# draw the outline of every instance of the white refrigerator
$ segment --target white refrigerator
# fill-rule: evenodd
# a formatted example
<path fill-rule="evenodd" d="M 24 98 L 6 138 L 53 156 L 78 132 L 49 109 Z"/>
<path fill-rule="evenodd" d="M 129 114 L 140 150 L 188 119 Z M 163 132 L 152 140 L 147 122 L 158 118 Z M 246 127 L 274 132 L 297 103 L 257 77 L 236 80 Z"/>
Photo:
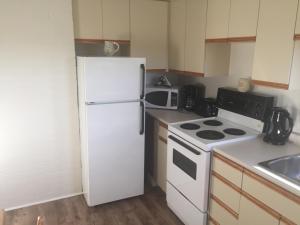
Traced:
<path fill-rule="evenodd" d="M 92 206 L 140 195 L 144 194 L 144 143 L 145 111 L 144 103 L 145 81 L 145 58 L 85 57 L 77 57 L 77 64 L 78 83 L 79 93 L 80 129 L 82 155 L 82 171 L 83 189 L 84 195 L 88 205 Z"/>

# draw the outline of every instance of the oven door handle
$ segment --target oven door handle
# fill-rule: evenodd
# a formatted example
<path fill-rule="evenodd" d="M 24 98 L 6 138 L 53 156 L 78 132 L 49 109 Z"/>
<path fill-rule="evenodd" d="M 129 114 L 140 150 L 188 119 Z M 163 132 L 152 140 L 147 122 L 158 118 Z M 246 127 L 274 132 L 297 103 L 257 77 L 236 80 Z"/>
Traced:
<path fill-rule="evenodd" d="M 183 147 L 191 152 L 196 155 L 201 155 L 201 153 L 187 144 L 183 142 L 175 137 L 171 135 L 169 135 L 168 138 L 180 145 L 183 146 Z"/>

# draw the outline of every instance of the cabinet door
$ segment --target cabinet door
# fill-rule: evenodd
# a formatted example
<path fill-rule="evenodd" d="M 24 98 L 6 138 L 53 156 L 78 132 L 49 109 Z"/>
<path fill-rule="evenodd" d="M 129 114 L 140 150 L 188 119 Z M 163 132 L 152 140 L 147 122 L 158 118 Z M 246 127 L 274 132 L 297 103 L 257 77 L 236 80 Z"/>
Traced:
<path fill-rule="evenodd" d="M 205 43 L 205 30 L 206 18 L 207 0 L 186 0 L 186 29 L 185 52 L 185 71 L 200 73 L 204 73 L 204 65 Z"/>
<path fill-rule="evenodd" d="M 240 225 L 254 225 L 252 224 L 261 225 L 277 225 L 279 224 L 279 220 L 249 200 L 243 196 L 242 196 L 240 204 L 239 224 Z"/>
<path fill-rule="evenodd" d="M 210 204 L 210 208 L 209 215 L 213 218 L 221 225 L 238 225 L 238 220 L 227 210 L 219 203 L 212 199 L 211 198 Z M 261 225 L 263 225 L 262 223 Z"/>
<path fill-rule="evenodd" d="M 165 192 L 166 192 L 166 179 L 167 161 L 167 145 L 165 141 L 159 137 L 158 139 L 157 152 L 157 182 L 159 187 Z"/>
<path fill-rule="evenodd" d="M 227 38 L 228 34 L 229 17 L 230 11 L 230 0 L 208 0 L 207 17 L 206 38 L 209 39 L 223 38 Z"/>
<path fill-rule="evenodd" d="M 259 0 L 231 0 L 230 16 L 229 25 L 229 32 L 228 36 L 231 37 L 249 37 L 256 36 L 257 25 L 259 9 Z"/>
<path fill-rule="evenodd" d="M 299 35 L 300 35 L 300 2 L 298 5 L 298 11 L 297 20 L 295 33 Z"/>
<path fill-rule="evenodd" d="M 278 225 L 288 225 L 290 224 L 283 222 L 285 221 L 280 221 L 280 224 Z"/>
<path fill-rule="evenodd" d="M 74 0 L 72 1 L 73 5 L 73 14 L 74 26 L 75 38 L 80 39 L 101 39 L 102 37 L 102 0 Z"/>
<path fill-rule="evenodd" d="M 138 0 L 131 0 L 131 56 L 136 57 L 147 57 L 147 69 L 167 69 L 167 56 L 168 52 L 167 48 L 168 36 L 168 3 L 160 1 Z"/>
<path fill-rule="evenodd" d="M 129 0 L 103 0 L 103 37 L 104 39 L 113 40 L 129 40 L 130 38 L 130 27 L 129 29 L 130 18 L 129 13 L 130 15 L 130 5 Z"/>
<path fill-rule="evenodd" d="M 284 84 L 288 87 L 294 46 L 294 36 L 296 16 L 297 12 L 298 0 L 288 0 L 290 1 L 282 0 L 261 0 L 260 7 L 258 26 L 256 42 L 254 61 L 253 76 L 251 77 L 255 80 L 274 83 Z"/>
<path fill-rule="evenodd" d="M 184 0 L 171 0 L 170 3 L 170 7 L 169 14 L 170 12 L 169 31 L 169 68 L 173 70 L 177 70 L 184 71 L 185 59 L 184 54 L 185 56 L 185 40 L 186 18 L 186 1 Z"/>

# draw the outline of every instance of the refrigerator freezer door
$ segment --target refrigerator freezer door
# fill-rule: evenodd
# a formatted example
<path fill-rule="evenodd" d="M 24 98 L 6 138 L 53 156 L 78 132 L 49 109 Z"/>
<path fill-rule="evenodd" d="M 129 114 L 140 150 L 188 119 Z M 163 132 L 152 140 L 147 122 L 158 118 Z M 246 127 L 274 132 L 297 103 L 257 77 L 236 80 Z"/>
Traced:
<path fill-rule="evenodd" d="M 141 123 L 143 119 L 142 113 L 144 113 L 143 106 L 140 102 L 133 102 L 129 103 L 108 104 L 96 105 L 91 105 L 87 106 L 88 149 L 89 167 L 89 191 L 85 194 L 89 206 L 93 206 L 135 196 L 142 195 L 144 191 L 144 133 L 141 134 Z"/>
<path fill-rule="evenodd" d="M 93 57 L 78 57 L 77 61 L 78 63 L 78 73 L 80 82 L 84 81 L 85 102 L 95 102 L 99 103 L 104 102 L 120 102 L 140 99 L 143 95 L 145 83 L 145 59 L 141 58 L 137 58 Z"/>

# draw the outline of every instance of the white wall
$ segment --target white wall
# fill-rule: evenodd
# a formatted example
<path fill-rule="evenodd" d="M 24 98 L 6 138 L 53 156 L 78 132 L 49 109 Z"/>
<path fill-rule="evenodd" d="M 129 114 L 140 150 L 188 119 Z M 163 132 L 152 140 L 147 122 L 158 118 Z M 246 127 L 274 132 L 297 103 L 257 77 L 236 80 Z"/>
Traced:
<path fill-rule="evenodd" d="M 71 4 L 71 0 L 0 0 L 0 139 L 0 208 L 6 208 L 17 207 L 51 199 L 75 194 L 81 191 L 81 179 L 78 117 L 77 113 L 75 59 Z"/>

